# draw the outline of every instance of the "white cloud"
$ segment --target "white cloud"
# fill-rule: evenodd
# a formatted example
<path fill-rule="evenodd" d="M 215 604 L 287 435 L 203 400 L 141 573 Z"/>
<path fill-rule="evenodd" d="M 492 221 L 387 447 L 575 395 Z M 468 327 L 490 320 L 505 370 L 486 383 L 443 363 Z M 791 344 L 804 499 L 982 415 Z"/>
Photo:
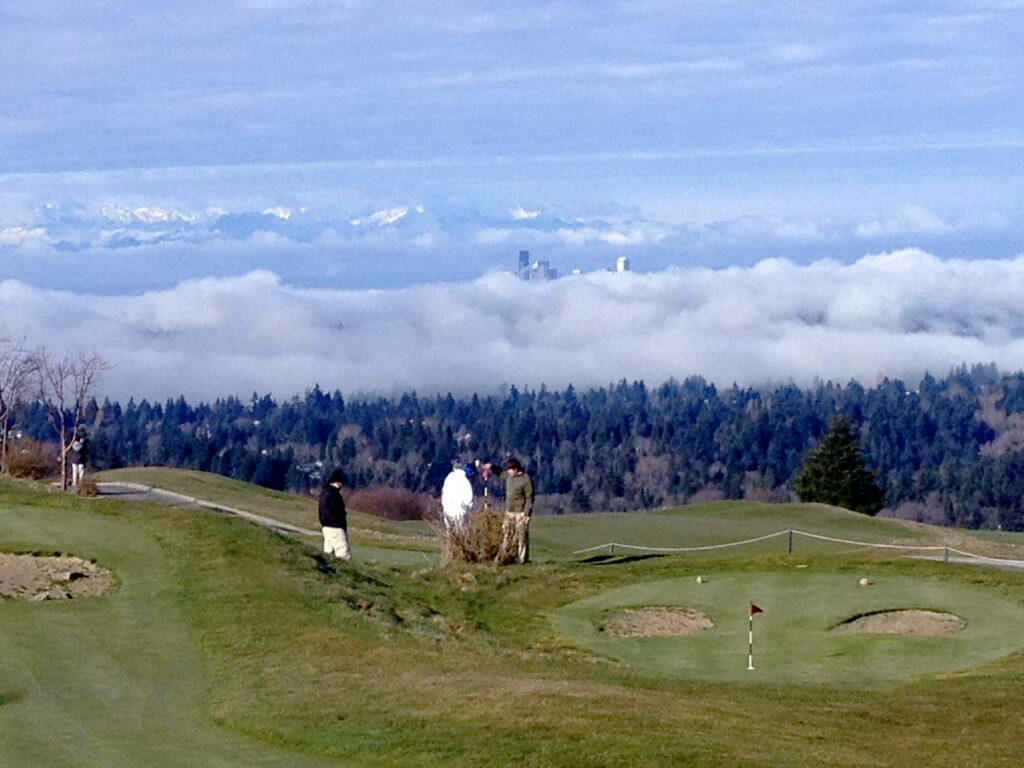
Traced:
<path fill-rule="evenodd" d="M 568 245 L 580 246 L 595 242 L 603 243 L 616 246 L 639 246 L 649 242 L 657 242 L 665 235 L 655 229 L 637 226 L 631 227 L 599 228 L 585 226 L 575 228 L 561 227 L 555 234 L 560 241 Z"/>
<path fill-rule="evenodd" d="M 472 239 L 475 244 L 485 246 L 519 244 L 536 248 L 541 247 L 567 246 L 576 249 L 592 245 L 605 245 L 613 247 L 643 247 L 658 243 L 677 232 L 676 228 L 655 222 L 646 221 L 615 223 L 600 221 L 590 222 L 585 220 L 570 222 L 555 219 L 544 223 L 555 224 L 551 229 L 543 229 L 538 226 L 500 227 L 482 227 L 473 232 Z"/>
<path fill-rule="evenodd" d="M 10 332 L 28 331 L 36 344 L 102 351 L 115 366 L 103 382 L 103 390 L 115 396 L 208 398 L 259 391 L 286 397 L 316 383 L 349 393 L 371 391 L 491 391 L 502 383 L 533 386 L 597 385 L 621 378 L 656 381 L 699 373 L 720 384 L 858 378 L 870 384 L 883 374 L 913 381 L 927 370 L 941 374 L 960 362 L 995 362 L 1006 369 L 1019 369 L 1024 355 L 1024 257 L 1011 260 L 941 260 L 923 251 L 907 250 L 865 257 L 850 265 L 825 260 L 804 267 L 779 258 L 723 270 L 675 268 L 655 274 L 597 272 L 547 283 L 528 283 L 498 272 L 470 282 L 433 284 L 392 290 L 301 289 L 286 284 L 271 272 L 183 281 L 172 289 L 125 296 L 102 296 L 43 290 L 10 280 L 0 283 L 0 324 Z"/>
<path fill-rule="evenodd" d="M 954 228 L 940 216 L 921 206 L 906 206 L 893 215 L 871 219 L 854 225 L 854 234 L 860 237 L 871 238 L 902 234 L 945 234 Z"/>
<path fill-rule="evenodd" d="M 19 226 L 11 226 L 0 229 L 0 246 L 7 245 L 20 245 L 28 243 L 43 241 L 47 239 L 47 231 L 41 227 L 32 227 L 28 228 Z"/>

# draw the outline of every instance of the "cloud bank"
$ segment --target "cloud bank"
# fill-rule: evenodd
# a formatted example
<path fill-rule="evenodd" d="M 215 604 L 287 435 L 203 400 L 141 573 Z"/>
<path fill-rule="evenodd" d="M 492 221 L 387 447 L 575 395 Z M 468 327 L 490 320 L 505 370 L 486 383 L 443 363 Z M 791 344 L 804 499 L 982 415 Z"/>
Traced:
<path fill-rule="evenodd" d="M 864 257 L 850 265 L 826 260 L 803 266 L 778 258 L 749 267 L 672 269 L 656 273 L 591 273 L 546 283 L 526 283 L 507 273 L 493 273 L 473 281 L 381 290 L 297 289 L 266 270 L 233 277 L 187 280 L 167 290 L 128 296 L 102 296 L 41 289 L 11 279 L 0 283 L 0 322 L 10 335 L 25 330 L 36 344 L 100 351 L 115 365 L 101 385 L 105 395 L 162 398 L 183 394 L 194 399 L 269 392 L 284 398 L 316 384 L 350 394 L 372 392 L 489 392 L 502 385 L 561 387 L 600 385 L 623 378 L 657 383 L 698 373 L 720 385 L 858 378 L 870 384 L 883 375 L 914 381 L 926 371 L 941 373 L 962 362 L 994 362 L 1006 369 L 1019 369 L 1024 358 L 1024 260 L 942 260 L 916 249 Z"/>

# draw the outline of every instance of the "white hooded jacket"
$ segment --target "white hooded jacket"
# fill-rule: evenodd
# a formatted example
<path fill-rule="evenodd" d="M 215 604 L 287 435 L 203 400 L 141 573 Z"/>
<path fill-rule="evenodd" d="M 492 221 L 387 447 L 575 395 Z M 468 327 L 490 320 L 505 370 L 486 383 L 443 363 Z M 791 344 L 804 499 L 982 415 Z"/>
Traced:
<path fill-rule="evenodd" d="M 448 521 L 454 523 L 460 523 L 465 522 L 473 503 L 473 489 L 471 483 L 464 470 L 460 468 L 456 468 L 449 473 L 443 484 L 441 492 L 441 501 L 443 514 Z"/>

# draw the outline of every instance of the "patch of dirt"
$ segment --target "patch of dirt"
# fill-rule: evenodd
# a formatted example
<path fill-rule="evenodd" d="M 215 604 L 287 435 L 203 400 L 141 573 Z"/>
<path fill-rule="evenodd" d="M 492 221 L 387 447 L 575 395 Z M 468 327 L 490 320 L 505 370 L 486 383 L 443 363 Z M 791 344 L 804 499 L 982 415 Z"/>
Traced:
<path fill-rule="evenodd" d="M 870 614 L 845 622 L 831 629 L 832 633 L 849 634 L 859 633 L 874 634 L 896 634 L 929 637 L 940 637 L 962 630 L 965 624 L 964 620 L 952 614 L 925 610 L 895 610 Z"/>
<path fill-rule="evenodd" d="M 67 555 L 53 556 L 39 556 L 24 554 L 0 553 L 0 599 L 18 599 L 34 601 L 59 600 L 105 594 L 113 587 L 113 577 L 109 571 L 83 559 Z"/>
<path fill-rule="evenodd" d="M 633 609 L 621 609 L 609 617 L 602 626 L 602 630 L 616 637 L 631 638 L 664 636 L 682 636 L 694 634 L 714 626 L 710 618 L 701 612 L 681 607 L 646 607 Z"/>

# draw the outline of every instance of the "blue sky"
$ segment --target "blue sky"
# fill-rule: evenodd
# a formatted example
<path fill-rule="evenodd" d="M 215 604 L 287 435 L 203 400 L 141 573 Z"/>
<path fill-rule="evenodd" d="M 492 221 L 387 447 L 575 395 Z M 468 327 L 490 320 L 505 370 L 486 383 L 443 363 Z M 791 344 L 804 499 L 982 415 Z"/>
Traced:
<path fill-rule="evenodd" d="M 919 249 L 943 260 L 1011 261 L 1024 251 L 1024 100 L 1019 97 L 1024 74 L 1024 3 L 1020 0 L 766 2 L 762 0 L 634 0 L 630 2 L 373 2 L 358 0 L 0 2 L 0 278 L 44 292 L 131 298 L 148 291 L 173 292 L 188 280 L 240 278 L 256 269 L 274 274 L 288 287 L 367 291 L 467 280 L 507 267 L 520 247 L 564 269 L 600 270 L 626 254 L 638 270 L 752 268 L 769 258 L 807 267 L 826 260 L 851 265 L 871 255 Z"/>

